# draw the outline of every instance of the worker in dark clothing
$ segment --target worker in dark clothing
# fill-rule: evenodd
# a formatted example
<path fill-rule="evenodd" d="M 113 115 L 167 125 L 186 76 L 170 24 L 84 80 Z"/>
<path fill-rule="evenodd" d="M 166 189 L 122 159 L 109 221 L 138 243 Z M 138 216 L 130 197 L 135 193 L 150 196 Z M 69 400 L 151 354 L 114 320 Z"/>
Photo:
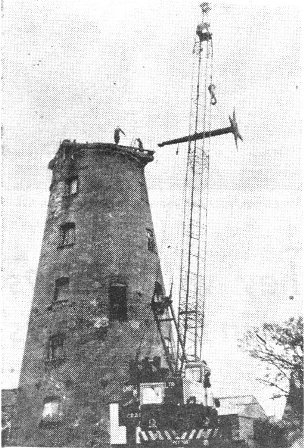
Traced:
<path fill-rule="evenodd" d="M 210 380 L 211 372 L 210 368 L 208 367 L 206 362 L 203 359 L 202 363 L 204 367 L 204 373 L 203 384 L 204 388 L 210 388 L 211 386 Z"/>
<path fill-rule="evenodd" d="M 208 372 L 207 370 L 204 376 L 204 379 L 203 384 L 204 388 L 209 388 L 211 387 L 210 378 L 211 373 L 210 368 Z"/>
<path fill-rule="evenodd" d="M 138 142 L 138 147 L 139 151 L 143 151 L 143 144 L 140 138 L 136 138 L 136 140 L 134 141 Z"/>
<path fill-rule="evenodd" d="M 152 374 L 153 370 L 152 369 L 152 365 L 149 360 L 149 357 L 145 357 L 142 361 L 142 380 L 145 381 L 151 381 Z"/>
<path fill-rule="evenodd" d="M 155 294 L 152 298 L 151 305 L 152 311 L 153 311 L 158 315 L 162 315 L 169 307 L 172 302 L 173 301 L 169 298 L 171 297 L 163 297 L 156 295 Z"/>
<path fill-rule="evenodd" d="M 118 128 L 115 128 L 114 133 L 114 140 L 115 144 L 118 144 L 120 140 L 120 134 L 121 132 L 124 136 L 125 134 L 121 128 L 120 127 L 116 127 Z"/>

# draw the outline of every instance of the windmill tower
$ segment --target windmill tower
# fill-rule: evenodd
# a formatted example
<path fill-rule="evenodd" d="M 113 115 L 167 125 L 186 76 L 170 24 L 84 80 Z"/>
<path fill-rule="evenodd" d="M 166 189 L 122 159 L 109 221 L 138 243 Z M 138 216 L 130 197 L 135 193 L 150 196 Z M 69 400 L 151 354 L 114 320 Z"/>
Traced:
<path fill-rule="evenodd" d="M 108 403 L 120 399 L 122 384 L 128 380 L 130 359 L 158 356 L 163 360 L 162 346 L 149 304 L 156 284 L 163 285 L 144 173 L 145 166 L 153 160 L 153 152 L 129 147 L 103 143 L 81 144 L 64 140 L 49 167 L 53 171 L 46 222 L 20 378 L 17 414 L 11 444 L 21 446 L 108 446 L 109 416 Z M 170 338 L 169 326 L 166 337 Z"/>

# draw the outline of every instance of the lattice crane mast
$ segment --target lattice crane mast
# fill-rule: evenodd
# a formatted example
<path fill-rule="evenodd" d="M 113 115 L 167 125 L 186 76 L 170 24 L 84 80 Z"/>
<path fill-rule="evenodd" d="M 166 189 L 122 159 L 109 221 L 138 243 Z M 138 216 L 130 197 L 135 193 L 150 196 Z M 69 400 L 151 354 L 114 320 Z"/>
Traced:
<path fill-rule="evenodd" d="M 200 5 L 202 13 L 202 20 L 196 30 L 196 38 L 193 51 L 196 67 L 196 79 L 192 86 L 192 91 L 189 130 L 189 135 L 160 143 L 159 147 L 173 144 L 188 143 L 187 163 L 184 190 L 183 229 L 179 287 L 179 302 L 177 320 L 173 315 L 172 320 L 175 324 L 177 335 L 177 356 L 175 370 L 183 370 L 185 362 L 195 362 L 201 359 L 202 343 L 204 324 L 205 298 L 206 292 L 205 286 L 207 235 L 207 218 L 208 202 L 210 137 L 231 133 L 234 135 L 236 146 L 238 139 L 243 139 L 239 133 L 234 111 L 230 122 L 230 126 L 222 129 L 211 130 L 211 107 L 217 103 L 213 81 L 213 52 L 212 35 L 210 31 L 210 24 L 206 22 L 210 8 L 209 4 L 204 2 Z"/>

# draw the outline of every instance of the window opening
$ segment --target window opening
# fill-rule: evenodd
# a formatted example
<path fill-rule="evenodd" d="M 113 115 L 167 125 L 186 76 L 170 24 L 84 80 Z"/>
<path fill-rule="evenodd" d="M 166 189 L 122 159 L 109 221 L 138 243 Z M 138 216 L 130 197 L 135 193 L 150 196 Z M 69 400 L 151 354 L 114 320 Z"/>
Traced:
<path fill-rule="evenodd" d="M 54 301 L 61 301 L 66 300 L 68 299 L 69 287 L 69 278 L 67 277 L 62 277 L 55 280 L 55 290 L 54 297 Z"/>
<path fill-rule="evenodd" d="M 42 420 L 41 422 L 42 426 L 46 426 L 50 425 L 51 426 L 60 423 L 62 419 L 63 414 L 62 409 L 62 405 L 61 401 L 59 397 L 49 397 L 44 400 L 44 404 L 42 414 Z"/>
<path fill-rule="evenodd" d="M 148 250 L 152 252 L 156 252 L 156 247 L 154 234 L 152 230 L 150 229 L 146 229 L 147 238 Z"/>
<path fill-rule="evenodd" d="M 68 179 L 66 183 L 66 190 L 65 194 L 68 196 L 70 196 L 74 195 L 78 193 L 78 177 L 75 177 Z"/>
<path fill-rule="evenodd" d="M 168 307 L 170 304 L 170 299 L 165 297 L 164 296 L 162 285 L 158 282 L 155 282 L 154 292 L 153 295 L 151 303 L 152 312 L 158 315 L 162 315 Z"/>
<path fill-rule="evenodd" d="M 53 335 L 49 338 L 48 349 L 48 360 L 51 361 L 62 359 L 65 357 L 64 350 L 64 340 L 65 338 L 63 334 L 55 334 L 57 335 Z"/>
<path fill-rule="evenodd" d="M 75 242 L 75 223 L 67 223 L 60 226 L 60 242 L 59 247 L 70 246 L 74 244 Z"/>
<path fill-rule="evenodd" d="M 109 291 L 109 295 L 110 321 L 127 321 L 127 304 L 126 289 L 126 285 L 122 284 L 111 284 Z"/>
<path fill-rule="evenodd" d="M 161 300 L 163 297 L 163 290 L 162 285 L 158 282 L 156 280 L 154 290 L 154 300 L 157 301 L 161 301 Z"/>
<path fill-rule="evenodd" d="M 161 383 L 140 384 L 140 391 L 141 403 L 142 405 L 149 404 L 162 404 L 164 400 L 165 384 L 166 383 L 161 382 Z"/>

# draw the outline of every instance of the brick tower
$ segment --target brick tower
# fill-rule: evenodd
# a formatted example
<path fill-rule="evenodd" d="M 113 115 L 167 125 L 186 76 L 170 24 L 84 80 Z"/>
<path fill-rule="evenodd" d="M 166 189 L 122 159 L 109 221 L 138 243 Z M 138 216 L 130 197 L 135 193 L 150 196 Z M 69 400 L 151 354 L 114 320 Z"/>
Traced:
<path fill-rule="evenodd" d="M 150 307 L 150 302 L 156 283 L 163 284 L 144 174 L 144 166 L 153 160 L 153 152 L 113 144 L 93 143 L 81 144 L 64 140 L 49 167 L 53 173 L 45 228 L 20 378 L 17 416 L 13 430 L 12 444 L 19 446 L 109 446 L 109 403 L 120 399 L 122 384 L 128 380 L 130 360 L 138 354 L 140 358 L 158 356 L 163 358 L 162 347 Z"/>

